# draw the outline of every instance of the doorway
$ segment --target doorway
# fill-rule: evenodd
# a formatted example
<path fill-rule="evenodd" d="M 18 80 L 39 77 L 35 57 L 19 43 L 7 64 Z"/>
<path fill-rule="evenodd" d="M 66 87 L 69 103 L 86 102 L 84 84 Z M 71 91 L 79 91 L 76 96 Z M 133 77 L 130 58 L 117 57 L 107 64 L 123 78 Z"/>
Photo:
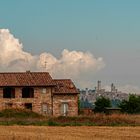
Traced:
<path fill-rule="evenodd" d="M 61 106 L 61 115 L 63 116 L 67 116 L 68 114 L 68 103 L 62 103 Z"/>

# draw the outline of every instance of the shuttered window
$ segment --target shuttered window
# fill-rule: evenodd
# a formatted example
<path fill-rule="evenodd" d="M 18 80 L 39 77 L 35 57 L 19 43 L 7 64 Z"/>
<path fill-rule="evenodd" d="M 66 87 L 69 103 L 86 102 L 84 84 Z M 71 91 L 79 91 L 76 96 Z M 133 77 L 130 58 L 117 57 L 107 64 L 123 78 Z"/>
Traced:
<path fill-rule="evenodd" d="M 61 115 L 63 116 L 67 116 L 68 114 L 68 103 L 62 103 L 61 106 Z"/>
<path fill-rule="evenodd" d="M 48 112 L 48 107 L 46 103 L 43 103 L 42 106 L 42 112 L 43 114 L 47 114 Z"/>

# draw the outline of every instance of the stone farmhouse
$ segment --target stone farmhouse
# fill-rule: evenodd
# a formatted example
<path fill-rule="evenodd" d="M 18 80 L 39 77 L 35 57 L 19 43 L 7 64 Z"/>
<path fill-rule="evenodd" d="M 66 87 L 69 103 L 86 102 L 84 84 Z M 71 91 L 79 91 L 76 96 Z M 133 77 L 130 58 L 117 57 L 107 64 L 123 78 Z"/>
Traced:
<path fill-rule="evenodd" d="M 78 91 L 75 86 L 73 82 L 69 79 L 52 79 L 52 78 L 48 72 L 33 72 L 28 71 L 24 72 L 16 72 L 0 73 L 0 110 L 11 108 L 16 108 L 27 109 L 31 110 L 40 114 L 54 116 L 74 116 L 78 115 Z"/>

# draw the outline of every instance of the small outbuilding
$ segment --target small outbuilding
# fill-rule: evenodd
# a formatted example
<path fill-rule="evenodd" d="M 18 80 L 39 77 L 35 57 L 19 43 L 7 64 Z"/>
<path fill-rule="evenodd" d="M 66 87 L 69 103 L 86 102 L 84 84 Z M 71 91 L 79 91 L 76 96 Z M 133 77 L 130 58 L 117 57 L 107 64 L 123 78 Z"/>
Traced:
<path fill-rule="evenodd" d="M 121 113 L 121 108 L 117 108 L 107 107 L 105 109 L 105 113 L 108 114 L 117 114 Z"/>

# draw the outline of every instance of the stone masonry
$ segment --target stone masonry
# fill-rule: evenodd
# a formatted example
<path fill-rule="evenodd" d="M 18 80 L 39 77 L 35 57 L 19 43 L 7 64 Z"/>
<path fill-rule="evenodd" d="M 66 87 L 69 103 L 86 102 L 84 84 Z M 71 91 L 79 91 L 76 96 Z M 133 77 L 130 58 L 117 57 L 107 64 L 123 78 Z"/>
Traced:
<path fill-rule="evenodd" d="M 49 83 L 46 78 L 50 78 L 47 73 L 43 72 L 44 73 L 30 72 L 28 72 L 23 73 L 12 73 L 8 74 L 4 73 L 0 73 L 0 110 L 6 109 L 9 108 L 14 108 L 29 109 L 37 113 L 49 116 L 77 116 L 78 114 L 78 92 L 73 83 L 71 80 L 67 79 L 53 80 L 54 79 L 50 79 Z M 26 86 L 27 92 L 29 88 L 33 90 L 33 97 L 23 97 L 23 88 L 25 88 Z M 8 90 L 4 92 L 4 88 L 9 88 L 14 89 L 14 93 L 12 91 Z M 4 97 L 4 94 L 9 94 L 11 92 L 10 94 L 14 94 L 14 95 L 15 96 L 10 96 Z M 7 80 L 10 75 L 13 79 L 14 80 Z M 23 82 L 22 75 L 25 79 Z M 21 80 L 20 82 L 19 78 L 20 76 Z M 6 78 L 7 74 L 9 76 Z M 27 94 L 29 93 L 24 93 Z"/>

